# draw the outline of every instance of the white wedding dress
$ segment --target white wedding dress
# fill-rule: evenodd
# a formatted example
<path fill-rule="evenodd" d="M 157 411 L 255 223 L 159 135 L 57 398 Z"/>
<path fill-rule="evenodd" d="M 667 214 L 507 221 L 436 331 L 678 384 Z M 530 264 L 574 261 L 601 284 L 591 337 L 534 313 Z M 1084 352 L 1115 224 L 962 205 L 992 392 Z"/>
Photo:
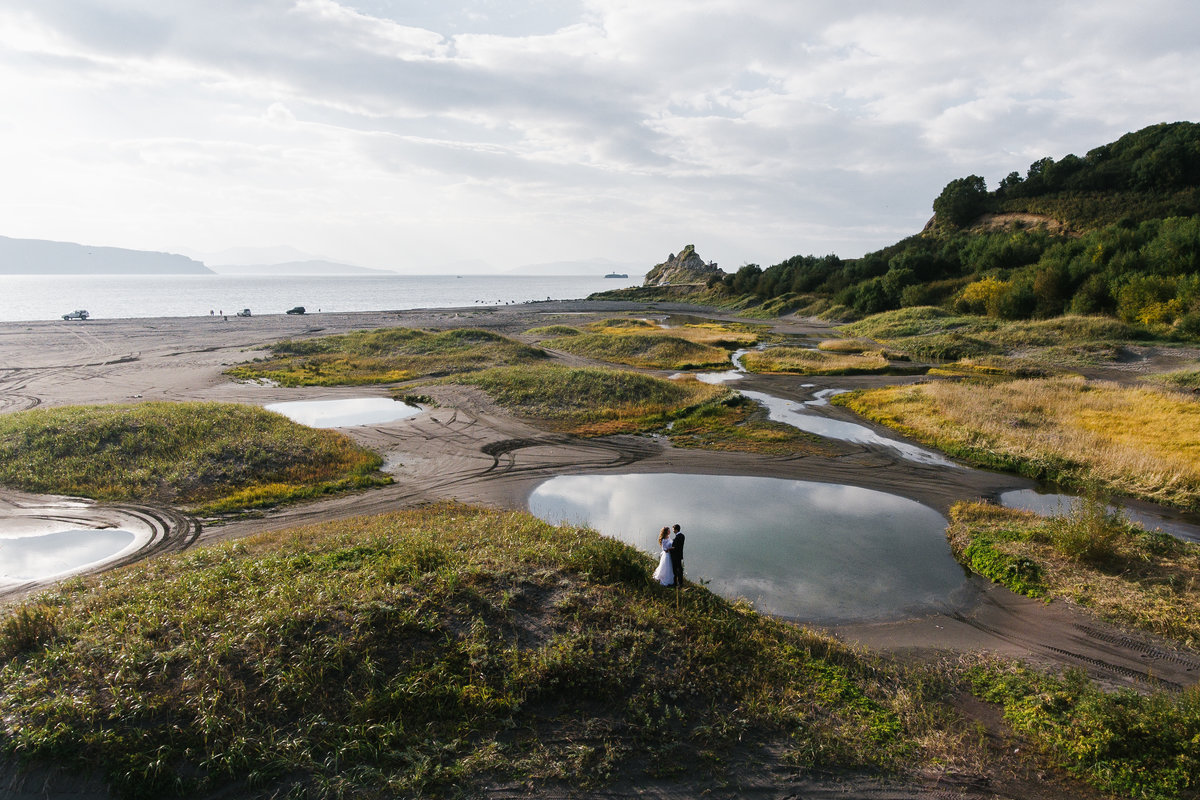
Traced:
<path fill-rule="evenodd" d="M 665 586 L 673 585 L 674 581 L 673 567 L 670 555 L 668 551 L 673 541 L 673 536 L 663 541 L 662 546 L 662 551 L 658 565 L 653 574 L 653 577 Z"/>

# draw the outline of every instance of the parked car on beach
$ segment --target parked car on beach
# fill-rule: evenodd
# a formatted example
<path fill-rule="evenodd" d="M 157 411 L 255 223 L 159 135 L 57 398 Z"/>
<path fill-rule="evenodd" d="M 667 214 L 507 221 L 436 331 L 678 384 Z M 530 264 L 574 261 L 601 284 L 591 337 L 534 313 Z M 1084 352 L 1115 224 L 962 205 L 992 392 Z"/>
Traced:
<path fill-rule="evenodd" d="M 303 315 L 305 312 L 305 307 L 301 306 L 296 306 L 286 311 L 285 313 L 291 315 Z"/>
<path fill-rule="evenodd" d="M 237 312 L 235 316 L 244 317 L 251 317 L 251 311 L 249 308 L 245 308 L 242 310 Z"/>
<path fill-rule="evenodd" d="M 62 320 L 73 320 L 71 319 L 86 320 L 89 318 L 89 312 L 86 310 L 79 309 L 66 314 L 62 315 Z"/>

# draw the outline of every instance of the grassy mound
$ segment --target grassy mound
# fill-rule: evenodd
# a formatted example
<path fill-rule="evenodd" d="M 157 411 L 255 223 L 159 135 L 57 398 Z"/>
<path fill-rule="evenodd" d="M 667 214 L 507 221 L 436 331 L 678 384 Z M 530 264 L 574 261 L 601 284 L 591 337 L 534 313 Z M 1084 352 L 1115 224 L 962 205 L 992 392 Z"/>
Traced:
<path fill-rule="evenodd" d="M 1096 485 L 1112 493 L 1139 497 L 1188 509 L 1200 509 L 1200 453 L 1194 443 L 1200 440 L 1200 415 L 1192 398 L 1150 388 L 1126 388 L 1107 382 L 1091 382 L 1078 378 L 1055 377 L 997 382 L 981 381 L 942 381 L 838 395 L 833 401 L 936 447 L 986 467 L 1004 469 L 1078 488 Z"/>
<path fill-rule="evenodd" d="M 575 327 L 561 324 L 553 324 L 555 325 L 540 326 L 526 330 L 526 334 L 541 338 L 550 338 L 580 335 L 582 331 Z"/>
<path fill-rule="evenodd" d="M 721 348 L 695 343 L 679 337 L 661 334 L 624 333 L 616 335 L 604 333 L 587 333 L 545 341 L 545 346 L 588 358 L 639 367 L 655 369 L 698 369 L 726 365 L 729 360 L 729 353 Z"/>
<path fill-rule="evenodd" d="M 891 362 L 881 350 L 865 353 L 834 353 L 797 347 L 782 346 L 746 352 L 740 361 L 749 372 L 812 375 L 838 375 L 875 374 L 896 371 Z"/>
<path fill-rule="evenodd" d="M 1082 503 L 1067 516 L 1049 518 L 981 503 L 957 503 L 951 510 L 948 537 L 957 559 L 975 571 L 1021 594 L 1061 598 L 1094 608 L 1105 618 L 1177 640 L 1192 647 L 1200 647 L 1200 594 L 1194 590 L 1200 582 L 1200 545 L 1185 542 L 1160 532 L 1148 532 L 1094 499 Z"/>
<path fill-rule="evenodd" d="M 0 484 L 29 491 L 83 496 L 104 500 L 176 504 L 212 512 L 269 505 L 328 492 L 390 483 L 390 478 L 377 472 L 382 460 L 338 432 L 312 429 L 255 406 L 215 403 L 145 403 L 133 405 L 77 406 L 23 411 L 0 416 Z"/>
<path fill-rule="evenodd" d="M 556 365 L 543 365 L 534 367 L 499 368 L 455 377 L 454 382 L 477 386 L 484 390 L 498 403 L 516 414 L 541 420 L 558 429 L 586 435 L 633 432 L 656 429 L 690 408 L 731 394 L 730 390 L 692 380 L 666 380 L 625 370 L 598 368 L 569 368 Z"/>
<path fill-rule="evenodd" d="M 735 781 L 747 757 L 776 759 L 797 769 L 902 769 L 912 764 L 949 763 L 959 746 L 939 710 L 944 685 L 914 679 L 893 666 L 868 661 L 831 638 L 766 618 L 692 585 L 680 597 L 650 580 L 650 557 L 592 532 L 549 526 L 527 515 L 441 505 L 281 532 L 141 563 L 90 582 L 76 580 L 9 613 L 0 628 L 0 750 L 55 769 L 101 772 L 125 797 L 182 797 L 220 793 L 241 797 L 356 797 L 477 796 L 488 785 L 587 787 L 675 775 L 685 762 L 689 781 Z"/>
<path fill-rule="evenodd" d="M 441 332 L 402 328 L 389 328 L 302 340 L 286 340 L 270 346 L 271 357 L 229 369 L 227 375 L 244 380 L 267 379 L 285 386 L 370 384 L 398 382 L 415 378 L 446 375 L 498 366 L 534 363 L 548 357 L 546 353 L 497 334 L 477 329 L 458 329 Z"/>

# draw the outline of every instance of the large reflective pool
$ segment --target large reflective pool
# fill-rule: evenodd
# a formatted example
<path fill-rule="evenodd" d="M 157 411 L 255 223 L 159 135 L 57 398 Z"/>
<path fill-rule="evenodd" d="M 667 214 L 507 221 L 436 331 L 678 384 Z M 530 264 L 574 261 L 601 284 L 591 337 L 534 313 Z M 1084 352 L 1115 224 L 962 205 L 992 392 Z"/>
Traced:
<path fill-rule="evenodd" d="M 952 606 L 965 587 L 965 573 L 950 554 L 945 538 L 946 520 L 931 508 L 902 497 L 851 486 L 768 478 L 671 474 L 560 476 L 540 485 L 529 498 L 530 511 L 547 522 L 585 525 L 656 555 L 658 529 L 678 522 L 687 536 L 684 562 L 687 579 L 707 582 L 710 589 L 728 598 L 745 597 L 763 612 L 821 623 L 904 618 Z"/>
<path fill-rule="evenodd" d="M 37 580 L 64 574 L 105 561 L 116 556 L 134 544 L 136 537 L 133 532 L 117 529 L 79 529 L 16 537 L 0 537 L 0 579 L 19 580 Z"/>
<path fill-rule="evenodd" d="M 350 398 L 318 401 L 292 401 L 264 405 L 267 410 L 280 413 L 296 422 L 315 428 L 332 428 L 385 423 L 412 416 L 421 412 L 421 408 L 387 398 Z"/>

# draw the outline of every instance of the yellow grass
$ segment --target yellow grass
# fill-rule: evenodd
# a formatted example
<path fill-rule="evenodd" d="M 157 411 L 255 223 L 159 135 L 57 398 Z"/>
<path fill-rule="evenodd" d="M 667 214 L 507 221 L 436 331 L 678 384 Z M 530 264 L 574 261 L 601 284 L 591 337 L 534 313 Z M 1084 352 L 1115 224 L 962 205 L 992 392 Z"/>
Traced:
<path fill-rule="evenodd" d="M 838 354 L 796 347 L 782 346 L 746 353 L 740 361 L 749 372 L 804 374 L 850 374 L 879 372 L 888 368 L 890 363 L 881 352 Z"/>
<path fill-rule="evenodd" d="M 1129 388 L 1108 382 L 1090 382 L 1078 377 L 1055 377 L 994 383 L 944 381 L 866 391 L 838 399 L 856 411 L 942 449 L 983 463 L 1079 486 L 1095 482 L 1109 490 L 1192 509 L 1200 508 L 1200 403 L 1187 397 L 1150 388 Z"/>
<path fill-rule="evenodd" d="M 608 319 L 587 326 L 595 332 L 619 335 L 623 334 L 664 335 L 684 339 L 696 344 L 731 349 L 751 346 L 757 343 L 768 327 L 741 323 L 691 323 L 680 326 L 666 327 L 652 320 L 629 319 Z"/>

